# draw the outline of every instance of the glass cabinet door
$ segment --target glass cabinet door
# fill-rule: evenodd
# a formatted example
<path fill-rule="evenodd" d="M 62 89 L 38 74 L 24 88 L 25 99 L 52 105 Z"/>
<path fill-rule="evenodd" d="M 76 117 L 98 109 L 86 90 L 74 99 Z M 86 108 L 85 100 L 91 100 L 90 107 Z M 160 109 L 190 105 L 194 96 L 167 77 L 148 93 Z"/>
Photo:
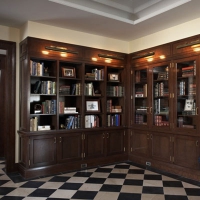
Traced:
<path fill-rule="evenodd" d="M 152 71 L 153 73 L 152 78 L 153 76 L 153 99 L 152 97 L 153 103 L 153 110 L 151 107 L 150 112 L 151 113 L 153 118 L 152 120 L 153 122 L 153 126 L 160 127 L 164 127 L 169 128 L 170 124 L 170 119 L 169 110 L 170 106 L 169 79 L 169 69 L 168 65 L 163 65 L 161 66 L 153 67 Z"/>
<path fill-rule="evenodd" d="M 147 125 L 147 116 L 148 108 L 147 95 L 148 97 L 147 90 L 147 69 L 143 69 L 139 70 L 135 70 L 135 81 L 134 85 L 135 91 L 134 97 L 135 119 L 134 124 L 145 125 Z"/>
<path fill-rule="evenodd" d="M 197 90 L 196 89 L 196 82 L 197 84 L 196 77 L 196 60 L 194 59 L 195 60 L 177 62 L 176 65 L 176 71 L 177 69 L 176 78 L 176 84 L 177 90 L 176 88 L 177 93 L 176 102 L 177 107 L 176 108 L 176 127 L 179 128 L 196 129 L 197 121 L 197 109 L 196 102 L 197 104 L 196 94 Z"/>

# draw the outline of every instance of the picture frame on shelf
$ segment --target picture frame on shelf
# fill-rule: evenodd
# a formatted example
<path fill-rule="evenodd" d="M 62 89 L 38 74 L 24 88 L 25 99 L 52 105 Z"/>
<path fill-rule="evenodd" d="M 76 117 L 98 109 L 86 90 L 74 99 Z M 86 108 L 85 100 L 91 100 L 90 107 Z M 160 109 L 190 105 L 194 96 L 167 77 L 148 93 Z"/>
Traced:
<path fill-rule="evenodd" d="M 86 112 L 100 112 L 100 101 L 98 100 L 86 100 Z"/>
<path fill-rule="evenodd" d="M 75 78 L 76 76 L 75 68 L 71 67 L 64 67 L 60 68 L 62 69 L 62 77 L 64 77 Z"/>
<path fill-rule="evenodd" d="M 194 99 L 186 99 L 185 102 L 184 111 L 192 111 L 193 109 Z"/>
<path fill-rule="evenodd" d="M 108 80 L 111 81 L 119 81 L 119 73 L 109 73 L 108 76 Z"/>

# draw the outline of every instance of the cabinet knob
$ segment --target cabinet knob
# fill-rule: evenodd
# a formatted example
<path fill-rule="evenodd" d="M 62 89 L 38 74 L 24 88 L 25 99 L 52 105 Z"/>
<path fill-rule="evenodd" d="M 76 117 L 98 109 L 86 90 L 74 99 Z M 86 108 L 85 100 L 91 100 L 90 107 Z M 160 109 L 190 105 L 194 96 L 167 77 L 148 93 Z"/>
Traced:
<path fill-rule="evenodd" d="M 105 134 L 103 132 L 103 140 L 105 138 Z"/>
<path fill-rule="evenodd" d="M 54 143 L 56 143 L 56 137 L 54 137 Z"/>
<path fill-rule="evenodd" d="M 107 133 L 107 138 L 109 138 L 109 133 Z"/>
<path fill-rule="evenodd" d="M 60 144 L 62 141 L 62 137 L 60 137 Z"/>

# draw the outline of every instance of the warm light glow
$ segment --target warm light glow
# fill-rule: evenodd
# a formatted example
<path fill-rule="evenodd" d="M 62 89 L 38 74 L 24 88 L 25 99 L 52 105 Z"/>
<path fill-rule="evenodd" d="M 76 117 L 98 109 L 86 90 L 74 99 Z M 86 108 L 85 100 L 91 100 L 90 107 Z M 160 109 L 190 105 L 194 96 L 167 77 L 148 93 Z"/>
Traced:
<path fill-rule="evenodd" d="M 160 58 L 161 59 L 165 59 L 166 58 L 165 55 L 161 55 Z"/>
<path fill-rule="evenodd" d="M 152 56 L 151 58 L 148 58 L 147 60 L 148 62 L 152 62 L 153 60 Z"/>
<path fill-rule="evenodd" d="M 200 51 L 200 47 L 196 48 L 192 49 L 196 52 Z"/>
<path fill-rule="evenodd" d="M 43 54 L 48 55 L 50 53 L 47 51 L 42 51 Z"/>
<path fill-rule="evenodd" d="M 97 61 L 97 58 L 93 57 L 92 58 L 93 61 Z"/>
<path fill-rule="evenodd" d="M 63 57 L 67 57 L 67 53 L 61 53 L 60 55 Z"/>
<path fill-rule="evenodd" d="M 107 63 L 111 63 L 111 59 L 105 59 L 106 64 Z"/>

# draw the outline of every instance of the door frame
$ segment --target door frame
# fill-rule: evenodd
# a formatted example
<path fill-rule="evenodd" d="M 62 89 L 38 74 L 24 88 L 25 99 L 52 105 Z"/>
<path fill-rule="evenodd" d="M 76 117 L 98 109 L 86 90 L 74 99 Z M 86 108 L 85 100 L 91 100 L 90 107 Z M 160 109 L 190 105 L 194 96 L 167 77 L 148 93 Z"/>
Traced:
<path fill-rule="evenodd" d="M 5 73 L 6 77 L 5 78 L 6 82 L 5 87 L 5 100 L 6 104 L 5 109 L 5 136 L 6 134 L 5 141 L 5 164 L 6 173 L 9 173 L 17 171 L 17 166 L 15 163 L 15 141 L 16 121 L 15 119 L 16 115 L 16 42 L 7 41 L 3 40 L 0 40 L 0 49 L 6 50 L 7 51 L 6 58 L 6 64 Z"/>

